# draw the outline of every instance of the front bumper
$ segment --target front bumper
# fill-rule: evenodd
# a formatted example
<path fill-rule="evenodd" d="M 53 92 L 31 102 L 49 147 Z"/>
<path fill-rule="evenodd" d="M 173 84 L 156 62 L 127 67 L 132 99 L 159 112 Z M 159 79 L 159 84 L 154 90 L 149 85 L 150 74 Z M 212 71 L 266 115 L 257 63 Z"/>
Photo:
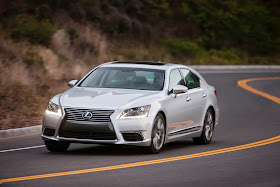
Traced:
<path fill-rule="evenodd" d="M 43 127 L 41 137 L 42 135 L 43 140 L 64 141 L 75 143 L 81 143 L 104 144 L 120 144 L 140 146 L 149 146 L 151 142 L 151 136 L 152 126 L 154 121 L 154 117 L 152 116 L 141 118 L 119 119 L 120 110 L 116 110 L 110 117 L 110 122 L 106 123 L 78 122 L 73 122 L 67 121 L 64 112 L 62 117 L 54 116 L 50 114 L 45 113 L 43 119 Z M 124 134 L 135 134 L 141 136 L 141 140 L 137 139 L 133 140 L 128 140 L 124 138 Z M 71 132 L 88 132 L 84 137 L 83 134 L 79 133 L 79 135 L 71 133 L 66 134 L 61 132 L 65 131 L 65 129 L 68 133 L 69 129 Z M 104 133 L 110 134 L 106 140 L 106 136 L 103 138 L 99 136 L 95 136 L 95 132 L 104 135 Z M 45 133 L 46 129 L 53 129 L 53 133 Z"/>

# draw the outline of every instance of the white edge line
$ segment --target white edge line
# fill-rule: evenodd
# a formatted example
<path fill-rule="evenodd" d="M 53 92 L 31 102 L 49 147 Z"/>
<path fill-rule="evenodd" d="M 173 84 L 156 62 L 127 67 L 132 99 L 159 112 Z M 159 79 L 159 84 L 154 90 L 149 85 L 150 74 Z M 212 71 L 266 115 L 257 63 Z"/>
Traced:
<path fill-rule="evenodd" d="M 21 148 L 11 149 L 5 150 L 1 150 L 0 153 L 10 152 L 23 150 L 32 149 L 38 148 L 45 147 L 45 145 L 40 145 L 38 146 L 34 146 Z"/>

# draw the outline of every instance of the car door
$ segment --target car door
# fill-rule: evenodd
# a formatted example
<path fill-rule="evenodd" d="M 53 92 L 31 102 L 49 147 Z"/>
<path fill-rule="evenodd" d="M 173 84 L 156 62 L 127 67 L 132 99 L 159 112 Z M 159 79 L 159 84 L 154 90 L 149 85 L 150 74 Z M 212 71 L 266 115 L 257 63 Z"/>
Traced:
<path fill-rule="evenodd" d="M 191 109 L 190 113 L 192 114 L 191 118 L 193 121 L 194 122 L 191 127 L 194 127 L 203 125 L 204 113 L 204 109 L 206 105 L 206 99 L 207 95 L 206 94 L 206 90 L 201 87 L 199 77 L 189 70 L 184 68 L 181 68 L 180 70 L 184 78 L 185 82 L 185 84 L 188 88 L 187 94 L 189 98 L 189 106 Z"/>
<path fill-rule="evenodd" d="M 189 101 L 190 95 L 190 93 L 183 93 L 179 94 L 178 93 L 176 97 L 174 97 L 173 90 L 172 88 L 176 85 L 185 85 L 184 79 L 183 78 L 179 70 L 180 69 L 173 69 L 170 73 L 169 80 L 168 93 L 169 91 L 168 102 L 168 106 L 166 110 L 167 112 L 167 131 L 166 131 L 169 138 L 171 138 L 177 135 L 187 133 L 184 131 L 190 128 L 193 124 L 194 123 L 192 113 L 192 102 Z"/>

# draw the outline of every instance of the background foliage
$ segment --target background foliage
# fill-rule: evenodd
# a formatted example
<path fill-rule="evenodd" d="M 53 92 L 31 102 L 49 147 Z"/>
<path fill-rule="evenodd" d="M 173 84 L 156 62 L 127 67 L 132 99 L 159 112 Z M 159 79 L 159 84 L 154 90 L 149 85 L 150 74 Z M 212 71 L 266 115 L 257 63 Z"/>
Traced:
<path fill-rule="evenodd" d="M 280 6 L 280 2 L 276 0 L 265 1 L 261 0 L 252 1 L 248 0 L 232 0 L 224 1 L 212 0 L 208 1 L 202 0 L 180 0 L 176 1 L 160 0 L 84 0 L 80 1 L 76 0 L 17 0 L 13 1 L 6 1 L 6 7 L 2 13 L 3 25 L 14 39 L 19 40 L 25 39 L 34 44 L 49 45 L 56 26 L 64 23 L 57 22 L 56 17 L 57 13 L 66 14 L 75 22 L 81 22 L 85 24 L 91 24 L 102 31 L 105 35 L 123 43 L 125 41 L 136 43 L 140 43 L 148 45 L 152 42 L 167 48 L 174 55 L 180 54 L 192 59 L 194 54 L 199 54 L 201 50 L 208 51 L 213 49 L 221 51 L 233 51 L 242 58 L 242 55 L 264 57 L 278 56 L 280 49 L 280 17 L 278 9 Z M 75 38 L 75 29 L 71 25 L 68 30 L 72 39 Z M 251 63 L 251 61 L 245 61 Z"/>
<path fill-rule="evenodd" d="M 276 0 L 224 0 L 123 0 L 7 0 L 2 0 L 0 4 L 0 93 L 1 100 L 0 107 L 0 129 L 39 124 L 47 102 L 51 96 L 67 89 L 66 82 L 72 79 L 78 79 L 95 66 L 106 61 L 119 60 L 141 60 L 164 61 L 185 64 L 216 64 L 220 65 L 243 64 L 280 64 L 279 56 L 280 48 L 280 1 Z M 9 116 L 7 111 L 15 111 L 15 116 Z"/>

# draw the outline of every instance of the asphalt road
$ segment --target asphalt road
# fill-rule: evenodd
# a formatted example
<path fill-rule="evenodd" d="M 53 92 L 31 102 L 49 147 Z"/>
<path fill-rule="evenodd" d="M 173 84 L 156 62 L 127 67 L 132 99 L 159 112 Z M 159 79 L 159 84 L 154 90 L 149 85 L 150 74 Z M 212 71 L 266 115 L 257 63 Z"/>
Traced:
<path fill-rule="evenodd" d="M 280 73 L 208 73 L 203 75 L 210 84 L 216 87 L 218 94 L 218 99 L 220 110 L 220 121 L 210 145 L 196 145 L 189 140 L 166 144 L 162 152 L 155 155 L 143 154 L 141 149 L 127 146 L 116 146 L 94 145 L 72 144 L 66 153 L 51 153 L 44 147 L 6 152 L 0 152 L 0 179 L 39 175 L 45 178 L 3 183 L 2 186 L 119 186 L 238 186 L 280 186 L 280 142 L 273 143 L 257 147 L 217 154 L 148 165 L 127 168 L 76 174 L 69 174 L 62 176 L 46 177 L 47 174 L 66 172 L 87 169 L 161 159 L 210 151 L 256 142 L 280 135 L 280 105 L 268 99 L 245 90 L 237 86 L 237 80 L 259 77 L 269 77 L 280 76 Z M 42 145 L 44 144 L 38 134 L 0 140 L 0 151 Z M 252 87 L 280 98 L 280 80 L 261 80 L 247 83 Z"/>

